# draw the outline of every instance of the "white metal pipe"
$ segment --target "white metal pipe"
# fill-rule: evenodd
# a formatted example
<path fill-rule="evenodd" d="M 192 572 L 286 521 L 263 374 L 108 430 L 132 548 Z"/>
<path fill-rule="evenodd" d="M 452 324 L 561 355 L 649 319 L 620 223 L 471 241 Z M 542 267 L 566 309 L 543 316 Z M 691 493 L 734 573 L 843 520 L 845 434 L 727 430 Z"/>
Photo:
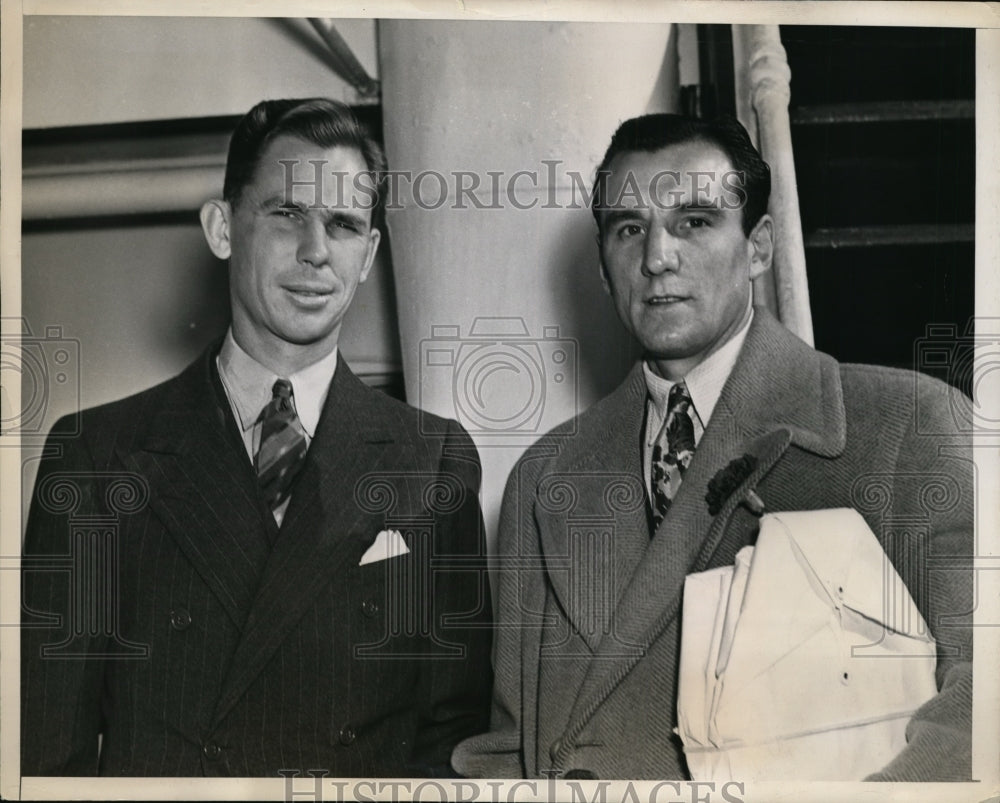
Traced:
<path fill-rule="evenodd" d="M 25 172 L 22 184 L 22 220 L 37 220 L 188 211 L 197 210 L 205 200 L 220 195 L 223 182 L 224 164 L 181 163 L 170 166 L 151 167 L 146 164 L 132 168 L 109 169 L 107 165 L 91 166 L 86 170 L 72 169 L 57 172 L 49 171 Z"/>
<path fill-rule="evenodd" d="M 733 26 L 734 58 L 743 59 L 737 62 L 737 87 L 748 85 L 752 115 L 742 106 L 743 123 L 752 130 L 762 155 L 772 169 L 772 188 L 769 209 L 775 225 L 775 252 L 772 270 L 778 318 L 793 332 L 809 344 L 813 344 L 813 337 L 804 248 L 796 182 L 788 107 L 790 96 L 790 70 L 777 26 L 772 25 Z"/>

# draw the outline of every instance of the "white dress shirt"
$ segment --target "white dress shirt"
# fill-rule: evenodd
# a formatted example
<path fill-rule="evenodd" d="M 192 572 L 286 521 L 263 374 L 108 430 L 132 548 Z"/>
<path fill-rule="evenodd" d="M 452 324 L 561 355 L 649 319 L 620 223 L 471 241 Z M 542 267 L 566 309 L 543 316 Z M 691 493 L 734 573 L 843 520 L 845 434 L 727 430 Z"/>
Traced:
<path fill-rule="evenodd" d="M 699 443 L 706 428 L 726 382 L 737 360 L 753 317 L 753 308 L 744 325 L 730 340 L 694 368 L 683 378 L 692 401 L 689 413 L 693 422 L 695 445 Z M 652 451 L 666 416 L 669 393 L 675 383 L 661 377 L 651 370 L 648 361 L 643 363 L 643 372 L 648 392 L 645 437 L 643 443 L 644 480 L 650 500 L 653 495 L 651 476 L 651 459 Z"/>
<path fill-rule="evenodd" d="M 230 327 L 217 358 L 219 375 L 235 418 L 239 425 L 248 457 L 252 465 L 259 446 L 262 428 L 260 418 L 262 411 L 271 400 L 274 381 L 284 377 L 290 382 L 293 392 L 293 405 L 306 436 L 307 446 L 312 442 L 336 367 L 338 350 L 334 348 L 328 355 L 290 376 L 280 377 L 251 357 L 235 340 Z M 280 527 L 289 499 L 273 511 L 276 521 Z"/>

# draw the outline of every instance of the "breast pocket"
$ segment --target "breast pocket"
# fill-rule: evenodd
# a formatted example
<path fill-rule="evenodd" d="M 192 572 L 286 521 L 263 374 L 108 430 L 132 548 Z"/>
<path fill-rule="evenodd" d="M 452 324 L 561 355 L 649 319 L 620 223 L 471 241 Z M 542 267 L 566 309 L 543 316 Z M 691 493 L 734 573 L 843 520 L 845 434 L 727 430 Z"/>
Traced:
<path fill-rule="evenodd" d="M 357 567 L 352 573 L 352 594 L 359 617 L 359 628 L 352 648 L 356 658 L 399 658 L 412 656 L 419 650 L 417 643 L 430 629 L 432 612 L 431 587 L 432 579 L 428 566 L 418 553 L 408 551 L 382 556 L 376 560 Z"/>

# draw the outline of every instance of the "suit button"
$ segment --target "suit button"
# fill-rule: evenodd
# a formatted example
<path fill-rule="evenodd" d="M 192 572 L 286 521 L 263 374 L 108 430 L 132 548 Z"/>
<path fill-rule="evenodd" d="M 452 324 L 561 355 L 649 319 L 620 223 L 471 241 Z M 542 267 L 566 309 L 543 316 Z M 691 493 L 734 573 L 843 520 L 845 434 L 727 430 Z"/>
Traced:
<path fill-rule="evenodd" d="M 361 607 L 363 613 L 370 618 L 376 617 L 379 613 L 381 609 L 379 605 L 375 600 L 367 599 L 362 602 Z"/>
<path fill-rule="evenodd" d="M 182 631 L 187 629 L 191 624 L 192 620 L 190 614 L 186 609 L 179 608 L 170 612 L 170 624 L 175 630 Z"/>
<path fill-rule="evenodd" d="M 339 740 L 342 745 L 347 746 L 352 744 L 357 738 L 356 733 L 352 727 L 349 724 L 342 727 L 339 732 Z"/>
<path fill-rule="evenodd" d="M 556 761 L 558 754 L 562 748 L 562 741 L 557 739 L 551 746 L 550 751 L 550 757 L 552 761 Z"/>
<path fill-rule="evenodd" d="M 585 769 L 571 769 L 564 774 L 564 778 L 568 780 L 578 779 L 579 780 L 597 780 L 597 775 L 592 771 Z"/>
<path fill-rule="evenodd" d="M 203 748 L 203 753 L 208 760 L 217 760 L 221 754 L 221 748 L 217 744 L 209 742 Z"/>

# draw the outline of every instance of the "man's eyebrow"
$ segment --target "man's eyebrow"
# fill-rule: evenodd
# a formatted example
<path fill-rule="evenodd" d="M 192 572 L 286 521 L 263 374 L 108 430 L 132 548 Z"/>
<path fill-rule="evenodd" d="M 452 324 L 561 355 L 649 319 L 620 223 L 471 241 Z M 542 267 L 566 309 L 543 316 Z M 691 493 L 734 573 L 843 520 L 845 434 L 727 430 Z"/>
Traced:
<path fill-rule="evenodd" d="M 604 211 L 604 224 L 609 226 L 624 221 L 629 221 L 641 219 L 640 208 L 615 208 Z"/>
<path fill-rule="evenodd" d="M 345 209 L 339 209 L 325 210 L 319 210 L 323 216 L 325 224 L 336 223 L 346 223 L 356 227 L 362 228 L 368 225 L 368 221 L 365 215 Z"/>
<path fill-rule="evenodd" d="M 720 199 L 708 200 L 701 200 L 696 199 L 678 204 L 677 209 L 680 211 L 694 211 L 703 212 L 711 214 L 721 214 L 722 208 Z"/>
<path fill-rule="evenodd" d="M 348 208 L 342 208 L 319 206 L 308 206 L 287 196 L 284 192 L 266 198 L 260 202 L 260 208 L 265 209 L 281 208 L 314 211 L 322 216 L 324 224 L 335 223 L 346 223 L 356 226 L 366 226 L 368 221 L 365 216 Z"/>
<path fill-rule="evenodd" d="M 259 202 L 259 208 L 297 208 L 303 206 L 298 202 L 294 201 L 290 196 L 284 193 L 280 193 L 267 197 Z"/>

